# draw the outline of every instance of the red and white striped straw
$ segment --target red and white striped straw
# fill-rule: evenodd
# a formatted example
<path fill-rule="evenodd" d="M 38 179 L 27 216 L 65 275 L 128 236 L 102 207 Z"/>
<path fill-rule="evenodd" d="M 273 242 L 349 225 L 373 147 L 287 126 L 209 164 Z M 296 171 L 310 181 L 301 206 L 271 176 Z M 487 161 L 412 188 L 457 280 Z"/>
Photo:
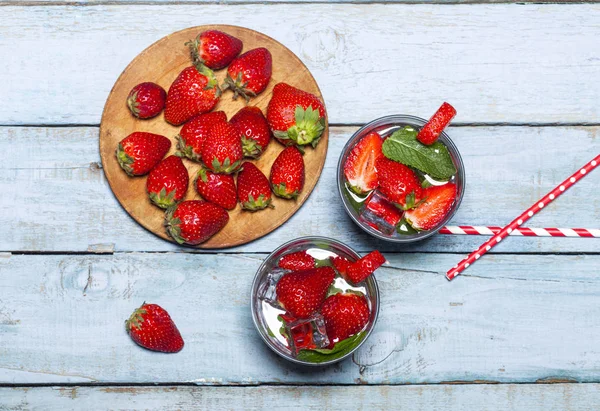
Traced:
<path fill-rule="evenodd" d="M 548 204 L 558 197 L 596 167 L 600 162 L 600 153 L 595 158 L 580 169 L 524 212 L 491 238 L 485 242 L 476 250 L 447 272 L 446 277 L 449 281 L 453 279 L 477 260 L 483 255 L 509 235 L 516 229 L 522 225 L 530 218 Z"/>
<path fill-rule="evenodd" d="M 508 234 L 511 236 L 541 237 L 573 237 L 596 238 L 600 238 L 600 229 L 572 228 L 544 228 L 522 227 L 518 227 Z M 495 226 L 446 226 L 439 230 L 439 234 L 466 235 L 494 235 L 499 233 L 503 227 Z"/>

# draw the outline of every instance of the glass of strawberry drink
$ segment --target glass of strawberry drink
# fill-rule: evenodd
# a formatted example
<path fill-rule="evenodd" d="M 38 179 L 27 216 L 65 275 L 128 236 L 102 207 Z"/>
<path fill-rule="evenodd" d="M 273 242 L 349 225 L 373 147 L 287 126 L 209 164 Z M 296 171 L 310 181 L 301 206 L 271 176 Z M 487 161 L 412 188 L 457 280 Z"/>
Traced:
<path fill-rule="evenodd" d="M 373 273 L 385 260 L 379 252 L 375 251 L 362 258 L 348 246 L 335 240 L 323 237 L 303 237 L 291 241 L 279 247 L 266 258 L 258 270 L 253 283 L 251 301 L 251 309 L 255 325 L 264 342 L 280 356 L 295 363 L 307 365 L 325 365 L 340 361 L 349 356 L 368 338 L 376 322 L 379 308 L 379 291 Z"/>
<path fill-rule="evenodd" d="M 393 115 L 374 120 L 357 131 L 349 140 L 343 150 L 338 165 L 338 189 L 346 211 L 355 223 L 369 234 L 383 240 L 401 243 L 413 242 L 432 236 L 452 218 L 459 206 L 464 195 L 465 179 L 464 167 L 459 151 L 444 130 L 456 113 L 451 105 L 445 102 L 429 121 L 409 115 Z"/>

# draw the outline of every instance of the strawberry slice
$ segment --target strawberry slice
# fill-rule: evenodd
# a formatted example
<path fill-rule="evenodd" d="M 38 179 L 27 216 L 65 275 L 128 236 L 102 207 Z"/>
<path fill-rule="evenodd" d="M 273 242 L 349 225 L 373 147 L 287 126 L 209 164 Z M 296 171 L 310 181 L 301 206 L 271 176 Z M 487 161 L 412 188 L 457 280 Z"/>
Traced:
<path fill-rule="evenodd" d="M 434 228 L 443 221 L 450 210 L 456 198 L 456 186 L 451 182 L 441 186 L 433 186 L 428 188 L 423 191 L 423 198 L 425 199 L 417 208 L 410 210 L 405 213 L 405 218 L 410 225 L 415 229 L 420 231 L 425 230 L 430 230 Z"/>
<path fill-rule="evenodd" d="M 350 261 L 343 257 L 339 256 L 334 256 L 331 260 L 335 268 L 340 274 L 345 275 L 348 267 L 351 264 Z"/>
<path fill-rule="evenodd" d="M 382 219 L 390 225 L 395 227 L 402 218 L 402 211 L 382 196 L 378 195 L 376 194 L 370 197 L 365 204 L 365 209 L 369 211 L 378 217 Z"/>
<path fill-rule="evenodd" d="M 387 261 L 385 258 L 379 251 L 375 250 L 348 266 L 346 272 L 346 276 L 352 283 L 356 284 L 362 282 L 378 268 Z"/>
<path fill-rule="evenodd" d="M 310 269 L 315 267 L 315 259 L 305 251 L 300 251 L 284 255 L 279 261 L 278 264 L 280 268 L 287 269 L 293 271 L 298 271 Z"/>
<path fill-rule="evenodd" d="M 445 101 L 436 112 L 419 132 L 417 139 L 422 143 L 426 145 L 430 145 L 437 141 L 440 135 L 457 113 L 455 108 Z"/>
<path fill-rule="evenodd" d="M 344 165 L 344 173 L 349 185 L 352 190 L 358 194 L 364 194 L 378 187 L 378 181 L 375 167 L 375 163 L 377 159 L 383 156 L 382 149 L 382 140 L 378 133 L 372 132 L 361 139 L 353 148 L 347 158 Z"/>

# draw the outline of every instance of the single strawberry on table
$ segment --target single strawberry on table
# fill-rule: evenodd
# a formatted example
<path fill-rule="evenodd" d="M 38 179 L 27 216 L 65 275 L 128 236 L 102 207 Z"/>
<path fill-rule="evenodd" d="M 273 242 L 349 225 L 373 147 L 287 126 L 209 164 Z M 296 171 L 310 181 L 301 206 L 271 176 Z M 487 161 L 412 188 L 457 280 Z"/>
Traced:
<path fill-rule="evenodd" d="M 339 293 L 330 296 L 324 302 L 320 310 L 325 320 L 327 333 L 330 343 L 329 348 L 333 348 L 335 344 L 348 338 L 362 331 L 369 322 L 370 313 L 367 301 L 364 296 L 359 296 L 352 293 Z"/>
<path fill-rule="evenodd" d="M 201 162 L 201 154 L 203 145 L 209 130 L 216 122 L 227 122 L 227 115 L 222 111 L 216 111 L 198 115 L 187 121 L 181 129 L 179 134 L 176 138 L 178 142 L 177 147 L 180 153 L 189 159 L 197 162 Z"/>
<path fill-rule="evenodd" d="M 182 200 L 187 192 L 189 181 L 189 177 L 187 169 L 180 158 L 174 155 L 171 155 L 159 163 L 150 173 L 147 179 L 146 184 L 147 191 L 151 202 L 161 208 L 167 209 Z"/>
<path fill-rule="evenodd" d="M 202 167 L 201 167 L 195 182 L 196 189 L 202 198 L 223 208 L 229 210 L 234 209 L 237 203 L 236 188 L 233 175 L 225 174 L 216 174 Z"/>
<path fill-rule="evenodd" d="M 167 96 L 165 111 L 165 120 L 174 125 L 180 125 L 199 114 L 211 111 L 216 105 L 219 99 L 221 92 L 218 86 L 218 82 L 212 70 L 201 64 L 195 66 L 191 66 L 184 69 L 170 86 Z"/>
<path fill-rule="evenodd" d="M 230 123 L 226 122 L 217 122 L 210 128 L 202 149 L 201 155 L 202 161 L 207 168 L 214 172 L 230 174 L 238 170 L 241 164 L 243 157 L 243 152 L 240 133 L 237 127 Z"/>
<path fill-rule="evenodd" d="M 386 262 L 385 258 L 379 251 L 375 250 L 356 261 L 347 265 L 345 273 L 345 277 L 355 284 L 360 283 L 373 273 L 377 269 Z"/>
<path fill-rule="evenodd" d="M 274 194 L 282 198 L 290 199 L 293 198 L 295 199 L 303 189 L 305 177 L 305 168 L 302 153 L 294 146 L 289 146 L 282 151 L 275 160 L 271 168 L 270 179 L 271 186 Z"/>
<path fill-rule="evenodd" d="M 258 107 L 252 106 L 246 106 L 241 109 L 231 118 L 230 122 L 236 126 L 240 130 L 242 141 L 243 152 L 245 157 L 254 158 L 258 158 L 265 150 L 271 139 L 271 132 L 268 124 L 262 112 Z"/>
<path fill-rule="evenodd" d="M 444 219 L 450 211 L 456 198 L 456 185 L 452 183 L 447 183 L 440 186 L 432 186 L 424 189 L 423 194 L 424 201 L 417 207 L 405 213 L 405 219 L 413 228 L 420 231 L 425 230 L 430 230 L 436 228 Z"/>
<path fill-rule="evenodd" d="M 343 170 L 350 189 L 358 194 L 365 194 L 377 188 L 379 184 L 375 165 L 378 158 L 383 157 L 382 148 L 383 141 L 379 134 L 375 132 L 371 132 L 365 136 L 353 147 L 344 164 Z"/>
<path fill-rule="evenodd" d="M 146 119 L 154 117 L 164 110 L 167 94 L 166 92 L 162 87 L 155 83 L 151 82 L 145 82 L 137 85 L 130 91 L 127 100 L 127 105 L 134 116 L 141 119 Z"/>
<path fill-rule="evenodd" d="M 234 59 L 229 66 L 227 70 L 228 74 L 221 88 L 224 91 L 230 88 L 234 93 L 234 101 L 240 95 L 247 101 L 264 91 L 270 81 L 272 73 L 272 56 L 268 49 L 261 47 L 248 51 Z"/>
<path fill-rule="evenodd" d="M 276 291 L 278 300 L 282 307 L 291 315 L 297 318 L 307 318 L 318 310 L 325 299 L 328 289 L 335 277 L 335 271 L 330 267 L 321 267 L 300 271 L 296 271 L 283 275 L 276 285 Z"/>
<path fill-rule="evenodd" d="M 182 244 L 197 245 L 207 240 L 221 230 L 228 222 L 229 216 L 226 210 L 212 203 L 198 200 L 188 200 L 180 203 L 175 206 L 168 209 L 165 215 L 165 225 L 168 233 L 177 243 Z"/>
<path fill-rule="evenodd" d="M 167 353 L 175 353 L 181 351 L 184 345 L 184 342 L 179 331 L 167 311 L 158 305 L 144 303 L 142 306 L 135 310 L 126 322 L 126 330 L 134 342 L 147 349 Z"/>
<path fill-rule="evenodd" d="M 271 205 L 271 191 L 268 179 L 253 163 L 246 162 L 241 166 L 241 170 L 238 174 L 237 179 L 237 197 L 243 209 L 251 211 L 257 211 L 265 208 Z"/>
<path fill-rule="evenodd" d="M 171 143 L 169 139 L 161 135 L 145 132 L 134 132 L 119 142 L 116 152 L 117 161 L 123 170 L 130 176 L 138 176 L 146 174 L 154 168 L 166 154 L 170 150 Z"/>
<path fill-rule="evenodd" d="M 272 96 L 267 109 L 267 120 L 275 137 L 284 145 L 304 145 L 311 144 L 314 148 L 322 136 L 326 123 L 326 115 L 324 106 L 317 96 L 284 83 L 279 83 L 274 87 Z"/>
<path fill-rule="evenodd" d="M 426 145 L 430 145 L 437 141 L 440 135 L 457 113 L 455 108 L 445 101 L 430 119 L 421 129 L 416 138 L 422 143 Z"/>
<path fill-rule="evenodd" d="M 385 157 L 381 157 L 376 160 L 376 167 L 379 185 L 379 191 L 390 201 L 398 205 L 405 210 L 413 208 L 417 205 L 422 198 L 422 189 L 420 181 L 415 172 L 408 167 L 398 162 L 389 159 Z"/>
<path fill-rule="evenodd" d="M 298 271 L 310 269 L 315 267 L 316 262 L 314 258 L 305 251 L 300 251 L 291 253 L 282 256 L 278 262 L 279 268 L 287 269 L 293 271 Z"/>
<path fill-rule="evenodd" d="M 209 68 L 215 70 L 221 69 L 229 65 L 234 58 L 241 52 L 243 45 L 242 41 L 235 37 L 221 31 L 215 30 L 208 30 L 200 33 L 196 38 L 185 43 L 190 49 L 193 62 L 203 64 Z"/>

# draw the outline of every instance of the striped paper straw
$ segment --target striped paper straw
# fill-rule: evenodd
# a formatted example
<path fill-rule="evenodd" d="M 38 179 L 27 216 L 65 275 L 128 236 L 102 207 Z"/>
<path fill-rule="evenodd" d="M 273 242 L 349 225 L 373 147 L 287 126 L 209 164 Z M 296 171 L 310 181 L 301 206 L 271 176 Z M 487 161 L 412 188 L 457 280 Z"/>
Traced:
<path fill-rule="evenodd" d="M 600 238 L 600 229 L 572 228 L 544 228 L 518 227 L 508 234 L 511 236 L 544 237 L 573 237 L 596 238 Z M 499 233 L 503 227 L 495 226 L 446 226 L 439 230 L 439 234 L 466 235 L 494 235 Z"/>
<path fill-rule="evenodd" d="M 515 219 L 491 238 L 485 242 L 476 250 L 447 272 L 446 277 L 449 281 L 453 279 L 472 264 L 493 247 L 499 243 L 516 229 L 525 223 L 530 218 L 548 204 L 558 197 L 596 167 L 600 162 L 600 153 L 592 161 L 588 163 L 559 185 Z"/>

